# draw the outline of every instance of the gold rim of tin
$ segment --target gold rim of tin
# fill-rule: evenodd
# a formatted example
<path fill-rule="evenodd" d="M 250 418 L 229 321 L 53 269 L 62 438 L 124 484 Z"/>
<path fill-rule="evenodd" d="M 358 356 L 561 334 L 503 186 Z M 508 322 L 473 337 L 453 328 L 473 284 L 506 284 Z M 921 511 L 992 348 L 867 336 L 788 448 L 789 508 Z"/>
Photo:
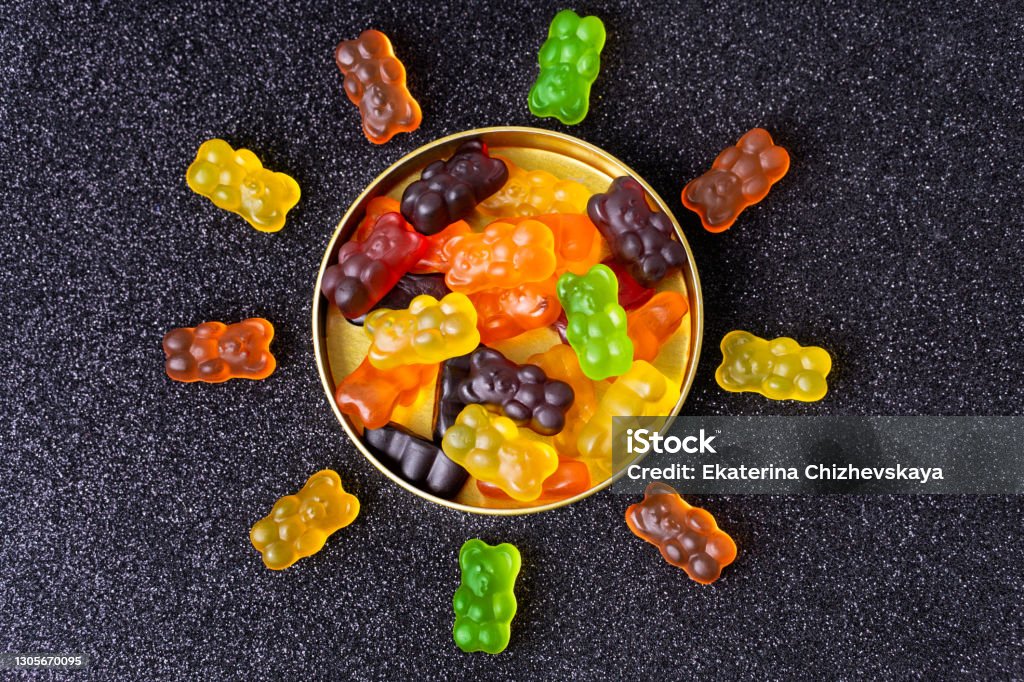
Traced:
<path fill-rule="evenodd" d="M 623 171 L 641 184 L 662 212 L 668 216 L 687 254 L 687 263 L 682 273 L 690 307 L 691 333 L 687 363 L 680 388 L 680 398 L 672 410 L 671 417 L 678 415 L 690 391 L 696 372 L 702 344 L 703 328 L 703 302 L 699 278 L 692 250 L 675 216 L 657 192 L 627 164 L 596 146 L 564 133 L 528 127 L 501 126 L 469 130 L 440 138 L 405 155 L 376 177 L 352 203 L 335 229 L 323 255 L 314 288 L 312 307 L 312 337 L 317 368 L 329 405 L 356 449 L 376 468 L 400 487 L 421 498 L 448 508 L 475 514 L 502 516 L 526 515 L 556 509 L 582 500 L 608 487 L 626 472 L 621 471 L 576 496 L 528 508 L 487 508 L 468 505 L 434 496 L 405 481 L 390 470 L 372 454 L 335 402 L 333 381 L 329 375 L 326 346 L 326 311 L 329 304 L 320 292 L 322 279 L 341 238 L 346 238 L 358 222 L 352 218 L 361 213 L 370 199 L 384 193 L 379 191 L 395 173 L 407 166 L 426 165 L 422 160 L 427 157 L 441 158 L 434 153 L 464 140 L 500 136 L 527 136 L 546 139 L 556 147 L 561 146 L 583 151 Z"/>

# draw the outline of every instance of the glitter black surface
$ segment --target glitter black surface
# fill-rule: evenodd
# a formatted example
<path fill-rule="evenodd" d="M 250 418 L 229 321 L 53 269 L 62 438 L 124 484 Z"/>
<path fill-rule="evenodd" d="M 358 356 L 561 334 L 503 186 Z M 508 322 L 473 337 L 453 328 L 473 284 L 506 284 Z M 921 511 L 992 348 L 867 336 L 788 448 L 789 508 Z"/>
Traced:
<path fill-rule="evenodd" d="M 357 193 L 392 161 L 436 137 L 469 128 L 508 124 L 567 129 L 530 116 L 525 102 L 548 21 L 562 5 L 380 2 L 85 3 L 38 1 L 0 5 L 0 179 L 4 188 L 0 280 L 3 371 L 0 375 L 0 647 L 7 651 L 84 652 L 94 660 L 87 678 L 423 678 L 809 677 L 1024 676 L 1022 498 L 833 496 L 696 498 L 736 540 L 741 554 L 716 585 L 701 589 L 629 532 L 622 518 L 629 500 L 607 493 L 544 515 L 501 519 L 472 516 L 429 505 L 386 480 L 347 443 L 317 379 L 308 323 L 316 269 L 332 229 Z M 569 131 L 621 157 L 662 193 L 683 223 L 701 271 L 707 316 L 704 352 L 687 414 L 1022 414 L 1022 193 L 1024 14 L 982 3 L 724 3 L 622 3 L 575 6 L 604 18 L 609 35 L 587 120 Z M 753 395 L 727 395 L 714 385 L 718 340 L 733 327 L 823 345 L 835 355 L 829 395 L 818 405 L 772 403 Z M 524 555 L 511 646 L 498 657 L 462 655 L 450 639 L 459 545 L 476 536 L 515 543 Z M 247 539 L 248 529 L 273 503 L 322 467 L 334 467 L 362 503 L 362 515 L 315 556 L 282 573 L 267 572 Z M 216 136 L 256 151 L 268 167 L 295 176 L 303 192 L 282 233 L 262 234 L 188 190 L 183 175 L 201 141 Z M 332 58 L 334 44 L 372 26 L 390 35 L 425 115 L 422 129 L 377 148 L 366 141 Z M 166 379 L 159 339 L 168 328 L 255 315 L 273 320 L 278 371 L 267 381 L 185 386 Z M 724 235 L 708 235 L 678 201 L 684 182 L 706 171 L 719 151 L 759 124 L 793 155 L 791 172 Z"/>

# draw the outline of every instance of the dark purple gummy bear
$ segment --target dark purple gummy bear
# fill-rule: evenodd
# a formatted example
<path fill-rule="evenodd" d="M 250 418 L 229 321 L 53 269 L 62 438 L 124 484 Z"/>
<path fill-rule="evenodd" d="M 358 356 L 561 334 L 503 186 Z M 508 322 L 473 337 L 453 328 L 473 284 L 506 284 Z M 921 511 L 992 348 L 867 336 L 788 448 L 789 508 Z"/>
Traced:
<path fill-rule="evenodd" d="M 673 238 L 674 231 L 670 219 L 662 212 L 652 211 L 647 201 L 645 189 L 633 178 L 625 176 L 614 179 L 606 193 L 591 196 L 587 208 L 588 215 L 610 246 L 614 257 L 627 266 L 630 274 L 644 287 L 652 287 L 669 274 L 680 269 L 686 260 L 686 254 L 682 244 Z"/>
<path fill-rule="evenodd" d="M 520 365 L 508 359 L 499 351 L 485 347 L 480 347 L 470 355 L 470 375 L 463 380 L 459 389 L 459 397 L 464 404 L 481 404 L 500 408 L 504 415 L 521 425 L 527 424 L 535 431 L 543 435 L 554 435 L 565 427 L 565 414 L 574 402 L 574 391 L 568 383 L 558 380 L 549 379 L 540 367 L 530 364 Z"/>
<path fill-rule="evenodd" d="M 400 279 L 384 298 L 375 304 L 367 313 L 349 321 L 360 326 L 364 323 L 366 315 L 376 309 L 383 308 L 395 310 L 406 309 L 414 298 L 420 295 L 429 295 L 439 300 L 451 292 L 445 283 L 445 274 L 425 274 L 421 275 L 407 274 Z"/>
<path fill-rule="evenodd" d="M 470 214 L 479 203 L 499 190 L 507 182 L 508 170 L 503 160 L 489 157 L 486 145 L 478 140 L 471 140 L 460 145 L 453 156 L 446 161 L 440 160 L 431 163 L 422 171 L 421 178 L 408 186 L 403 194 L 401 202 L 401 213 L 421 234 L 432 235 Z"/>
<path fill-rule="evenodd" d="M 393 424 L 376 429 L 365 430 L 363 438 L 366 444 L 382 463 L 404 480 L 431 494 L 444 499 L 450 499 L 457 495 L 467 480 L 468 474 L 462 467 L 450 460 L 436 444 L 420 438 L 402 427 Z"/>
<path fill-rule="evenodd" d="M 441 442 L 446 431 L 456 422 L 457 418 L 466 404 L 460 398 L 460 387 L 470 374 L 471 353 L 448 359 L 442 363 L 436 385 L 434 415 L 434 436 L 437 443 Z"/>

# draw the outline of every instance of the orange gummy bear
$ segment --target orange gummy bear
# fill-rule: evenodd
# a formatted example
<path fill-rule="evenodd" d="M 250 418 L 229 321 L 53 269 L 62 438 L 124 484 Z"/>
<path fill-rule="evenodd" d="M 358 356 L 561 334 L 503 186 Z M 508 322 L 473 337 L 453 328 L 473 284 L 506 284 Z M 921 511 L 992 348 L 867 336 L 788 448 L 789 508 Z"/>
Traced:
<path fill-rule="evenodd" d="M 627 314 L 627 332 L 634 344 L 634 360 L 645 360 L 651 362 L 656 358 L 660 349 L 679 327 L 688 310 L 688 300 L 678 292 L 666 291 L 658 293 L 641 307 Z"/>
<path fill-rule="evenodd" d="M 761 201 L 768 193 L 771 186 L 785 175 L 789 167 L 790 157 L 785 149 L 774 144 L 770 134 L 762 128 L 754 128 L 742 136 L 735 146 L 731 146 L 722 151 L 715 160 L 710 171 L 688 183 L 683 189 L 682 200 L 684 206 L 698 214 L 706 230 L 716 233 L 729 229 L 744 209 Z"/>
<path fill-rule="evenodd" d="M 437 375 L 438 364 L 407 365 L 385 370 L 374 367 L 365 357 L 360 366 L 337 385 L 335 399 L 339 409 L 362 424 L 366 429 L 376 429 L 388 424 L 397 405 L 409 406 L 414 402 L 424 387 L 432 385 Z"/>
<path fill-rule="evenodd" d="M 250 531 L 250 539 L 254 547 L 261 552 L 265 565 L 272 570 L 286 569 L 300 559 L 317 553 L 324 545 L 328 537 L 336 531 L 348 525 L 357 517 L 360 507 L 358 498 L 344 491 L 339 475 L 335 471 L 327 469 L 313 474 L 297 494 L 284 496 L 277 501 L 269 515 L 257 522 Z"/>
<path fill-rule="evenodd" d="M 166 358 L 165 369 L 168 376 L 174 381 L 218 383 L 234 378 L 259 380 L 268 377 L 276 368 L 276 361 L 269 348 L 275 330 L 270 322 L 262 318 L 251 318 L 228 326 L 220 322 L 207 322 L 193 328 L 174 328 L 163 337 L 163 348 Z"/>
<path fill-rule="evenodd" d="M 446 282 L 452 290 L 468 294 L 494 288 L 511 288 L 523 283 L 547 280 L 555 271 L 554 239 L 551 229 L 543 223 L 533 220 L 526 220 L 516 225 L 501 220 L 488 225 L 483 232 L 464 235 L 452 239 L 447 247 L 451 257 L 451 265 L 446 275 Z"/>
<path fill-rule="evenodd" d="M 542 492 L 537 502 L 550 502 L 568 498 L 583 493 L 590 488 L 591 482 L 588 467 L 582 462 L 570 459 L 560 460 L 557 470 L 542 483 Z M 477 480 L 477 488 L 484 496 L 493 499 L 507 501 L 513 499 L 503 491 L 495 484 Z"/>
<path fill-rule="evenodd" d="M 507 222 L 517 224 L 529 219 L 544 223 L 551 229 L 554 239 L 554 250 L 556 258 L 555 274 L 560 275 L 567 271 L 577 275 L 585 275 L 592 266 L 602 261 L 605 242 L 597 228 L 587 215 L 574 213 L 542 215 L 530 218 L 519 218 L 503 219 Z"/>
<path fill-rule="evenodd" d="M 670 564 L 684 570 L 691 579 L 702 584 L 710 584 L 720 577 L 722 569 L 733 562 L 737 554 L 737 548 L 732 538 L 719 528 L 712 515 L 705 510 L 692 506 L 682 499 L 674 489 L 666 484 L 657 481 L 649 483 L 642 502 L 629 506 L 625 515 L 626 523 L 634 534 L 657 547 L 665 560 Z"/>
<path fill-rule="evenodd" d="M 361 113 L 364 133 L 369 141 L 375 144 L 383 144 L 397 133 L 414 131 L 420 126 L 422 115 L 420 107 L 407 88 L 405 67 L 396 57 L 390 41 L 386 35 L 377 30 L 367 30 L 362 32 L 358 39 L 340 42 L 335 51 L 335 62 L 344 76 L 344 89 L 350 101 L 358 107 Z"/>
<path fill-rule="evenodd" d="M 556 286 L 557 278 L 552 277 L 540 282 L 529 282 L 510 289 L 492 289 L 472 294 L 469 297 L 478 313 L 478 329 L 480 333 L 481 342 L 487 345 L 512 338 L 531 330 L 549 326 L 557 320 L 562 310 L 556 294 Z"/>

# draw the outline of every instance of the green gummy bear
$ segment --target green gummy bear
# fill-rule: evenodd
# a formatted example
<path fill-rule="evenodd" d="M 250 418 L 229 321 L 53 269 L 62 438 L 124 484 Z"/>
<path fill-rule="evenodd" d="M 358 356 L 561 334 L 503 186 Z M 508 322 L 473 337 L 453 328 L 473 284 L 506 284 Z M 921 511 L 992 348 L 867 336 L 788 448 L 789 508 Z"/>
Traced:
<path fill-rule="evenodd" d="M 573 10 L 563 10 L 554 17 L 550 26 L 548 36 L 539 53 L 540 73 L 529 94 L 528 105 L 532 114 L 538 117 L 554 117 L 567 125 L 575 125 L 582 121 L 588 113 L 590 89 L 600 70 L 600 54 L 606 39 L 606 32 L 602 21 L 596 16 L 581 18 Z"/>
<path fill-rule="evenodd" d="M 583 373 L 594 381 L 624 374 L 632 365 L 634 348 L 627 332 L 627 315 L 618 301 L 618 281 L 613 271 L 605 265 L 596 264 L 585 275 L 579 276 L 566 272 L 557 281 L 557 294 L 568 320 L 566 335 L 570 345 L 576 353 Z"/>
<path fill-rule="evenodd" d="M 510 637 L 510 624 L 517 610 L 517 604 L 514 592 L 514 584 L 521 566 L 521 557 L 517 548 L 509 543 L 492 546 L 476 538 L 465 541 L 460 551 L 459 562 L 461 573 L 461 583 L 454 595 L 453 606 L 456 616 L 453 631 L 454 641 L 461 650 L 468 653 L 480 651 L 497 655 L 507 647 Z"/>

